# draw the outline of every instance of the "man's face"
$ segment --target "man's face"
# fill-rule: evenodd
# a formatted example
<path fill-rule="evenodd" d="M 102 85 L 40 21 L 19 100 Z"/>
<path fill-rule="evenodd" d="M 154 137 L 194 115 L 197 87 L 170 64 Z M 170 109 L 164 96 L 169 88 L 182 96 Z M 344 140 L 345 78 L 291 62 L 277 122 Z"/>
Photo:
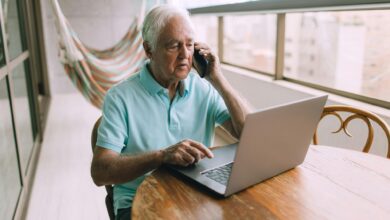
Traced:
<path fill-rule="evenodd" d="M 194 33 L 187 21 L 180 16 L 172 17 L 167 24 L 162 30 L 159 36 L 155 50 L 150 53 L 149 56 L 151 63 L 155 68 L 157 77 L 169 81 L 178 81 L 186 78 L 191 69 L 192 63 L 192 58 L 194 51 Z"/>

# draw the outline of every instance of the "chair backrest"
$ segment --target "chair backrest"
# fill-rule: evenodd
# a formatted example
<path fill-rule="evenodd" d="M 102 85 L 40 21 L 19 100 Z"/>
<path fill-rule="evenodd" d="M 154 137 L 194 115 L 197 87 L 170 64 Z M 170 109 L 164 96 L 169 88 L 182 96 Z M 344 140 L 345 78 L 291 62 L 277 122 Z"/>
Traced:
<path fill-rule="evenodd" d="M 101 121 L 101 117 L 99 117 L 95 123 L 91 134 L 91 143 L 92 151 L 94 151 L 97 139 L 97 131 Z"/>
<path fill-rule="evenodd" d="M 105 202 L 107 210 L 110 220 L 114 220 L 115 218 L 113 203 L 113 186 L 111 185 L 105 185 L 105 190 L 106 188 L 107 195 L 105 199 Z M 97 136 L 97 131 L 101 121 L 101 117 L 99 117 L 95 123 L 91 134 L 91 144 L 92 150 L 93 152 L 96 146 Z"/>
<path fill-rule="evenodd" d="M 354 119 L 358 118 L 362 120 L 367 124 L 368 128 L 368 135 L 366 143 L 362 151 L 367 153 L 370 149 L 373 141 L 374 133 L 373 128 L 370 121 L 376 122 L 384 131 L 387 138 L 388 148 L 387 154 L 387 158 L 390 158 L 390 128 L 385 121 L 375 114 L 371 112 L 360 109 L 354 107 L 338 105 L 334 105 L 332 106 L 328 106 L 324 107 L 324 110 L 322 114 L 321 119 L 328 115 L 332 115 L 339 119 L 340 125 L 339 129 L 331 133 L 337 133 L 343 130 L 348 136 L 352 137 L 352 135 L 348 132 L 347 127 L 349 122 Z M 347 112 L 352 113 L 344 121 L 338 112 Z M 313 142 L 316 146 L 318 143 L 317 131 L 316 131 L 313 138 Z"/>

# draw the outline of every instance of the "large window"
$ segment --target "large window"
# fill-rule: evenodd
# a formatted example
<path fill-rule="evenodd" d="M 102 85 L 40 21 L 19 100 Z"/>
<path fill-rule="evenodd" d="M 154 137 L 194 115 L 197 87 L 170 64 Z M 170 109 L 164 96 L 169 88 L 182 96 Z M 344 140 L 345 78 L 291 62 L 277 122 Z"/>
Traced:
<path fill-rule="evenodd" d="M 14 212 L 19 196 L 21 188 L 21 181 L 20 179 L 18 162 L 12 123 L 11 109 L 10 107 L 9 96 L 7 87 L 6 78 L 0 79 L 0 140 L 0 174 L 1 178 L 0 185 L 0 211 L 2 219 L 13 219 Z"/>
<path fill-rule="evenodd" d="M 276 15 L 271 14 L 269 15 L 253 15 L 231 16 L 225 16 L 223 21 L 224 25 L 223 52 L 223 61 L 235 65 L 267 73 L 274 73 L 275 63 L 276 28 Z"/>
<path fill-rule="evenodd" d="M 285 56 L 284 76 L 305 81 L 336 89 L 359 94 L 387 101 L 390 101 L 390 64 L 389 60 L 390 56 L 390 17 L 390 11 L 352 11 L 348 12 L 325 12 L 309 13 L 287 14 L 286 19 Z"/>
<path fill-rule="evenodd" d="M 196 40 L 207 43 L 214 52 L 218 52 L 218 21 L 216 16 L 195 16 L 191 17 L 191 19 L 194 24 L 196 33 Z"/>
<path fill-rule="evenodd" d="M 212 30 L 219 30 L 218 37 L 219 53 L 222 62 L 269 75 L 278 80 L 286 80 L 345 96 L 388 108 L 390 104 L 390 24 L 390 10 L 383 10 L 385 6 L 368 1 L 349 1 L 331 2 L 323 0 L 307 3 L 303 0 L 295 1 L 258 1 L 245 3 L 190 9 L 194 17 L 210 17 L 212 13 L 216 20 L 220 15 L 219 25 Z M 204 28 L 202 35 L 214 41 L 216 34 L 208 35 L 208 29 Z M 216 2 L 204 2 L 205 6 L 211 6 Z M 207 21 L 200 21 L 203 25 L 208 26 Z M 364 10 L 364 6 L 370 9 Z"/>
<path fill-rule="evenodd" d="M 23 63 L 19 64 L 11 73 L 13 85 L 14 96 L 13 100 L 14 106 L 14 111 L 16 127 L 18 131 L 18 143 L 21 162 L 23 170 L 27 171 L 27 166 L 30 158 L 34 143 L 34 139 L 32 127 L 31 113 L 30 104 L 29 91 L 27 81 L 28 74 L 30 74 L 28 66 L 28 59 Z"/>
<path fill-rule="evenodd" d="M 22 43 L 21 28 L 19 18 L 19 11 L 18 2 L 20 1 L 14 0 L 3 1 L 3 12 L 5 27 L 5 40 L 3 41 L 7 42 L 8 48 L 8 52 L 11 60 L 15 58 L 22 53 L 23 50 Z"/>
<path fill-rule="evenodd" d="M 257 1 L 255 0 L 212 0 L 214 1 L 206 0 L 195 0 L 197 1 L 191 0 L 167 0 L 169 3 L 186 8 L 193 8 L 211 6 L 227 4 L 240 3 L 244 2 Z"/>
<path fill-rule="evenodd" d="M 35 16 L 34 9 L 36 1 L 24 0 L 1 0 L 1 5 L 0 12 L 2 16 L 0 23 L 0 195 L 1 199 L 0 204 L 1 219 L 20 219 L 23 215 L 25 205 L 29 187 L 32 183 L 34 165 L 37 161 L 39 143 L 42 132 L 43 117 L 47 114 L 47 105 L 40 105 L 48 102 L 47 84 L 41 84 L 41 99 L 38 99 L 38 92 L 37 75 L 46 76 L 46 72 L 42 66 L 43 63 L 39 57 L 45 52 L 44 48 L 40 46 L 41 40 L 42 33 L 37 31 L 36 26 L 39 26 L 39 19 Z M 39 108 L 43 111 L 38 113 Z"/>

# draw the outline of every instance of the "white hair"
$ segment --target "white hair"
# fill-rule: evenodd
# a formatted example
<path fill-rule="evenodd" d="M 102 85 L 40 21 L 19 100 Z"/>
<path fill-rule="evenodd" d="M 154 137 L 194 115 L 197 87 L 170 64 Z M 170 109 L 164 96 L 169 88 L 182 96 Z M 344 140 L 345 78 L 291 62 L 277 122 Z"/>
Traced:
<path fill-rule="evenodd" d="M 152 51 L 156 48 L 158 39 L 162 29 L 165 27 L 169 20 L 173 17 L 179 16 L 188 21 L 188 23 L 194 31 L 194 28 L 190 18 L 188 10 L 165 4 L 153 8 L 146 16 L 143 23 L 142 34 L 143 40 L 150 46 Z"/>

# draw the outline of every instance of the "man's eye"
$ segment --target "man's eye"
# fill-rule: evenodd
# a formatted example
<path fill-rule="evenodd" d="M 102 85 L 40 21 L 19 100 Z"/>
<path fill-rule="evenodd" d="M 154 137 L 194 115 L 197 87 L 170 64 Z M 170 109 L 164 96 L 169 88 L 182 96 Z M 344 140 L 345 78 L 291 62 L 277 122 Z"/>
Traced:
<path fill-rule="evenodd" d="M 170 49 L 175 49 L 179 48 L 179 44 L 173 44 L 167 47 Z"/>

